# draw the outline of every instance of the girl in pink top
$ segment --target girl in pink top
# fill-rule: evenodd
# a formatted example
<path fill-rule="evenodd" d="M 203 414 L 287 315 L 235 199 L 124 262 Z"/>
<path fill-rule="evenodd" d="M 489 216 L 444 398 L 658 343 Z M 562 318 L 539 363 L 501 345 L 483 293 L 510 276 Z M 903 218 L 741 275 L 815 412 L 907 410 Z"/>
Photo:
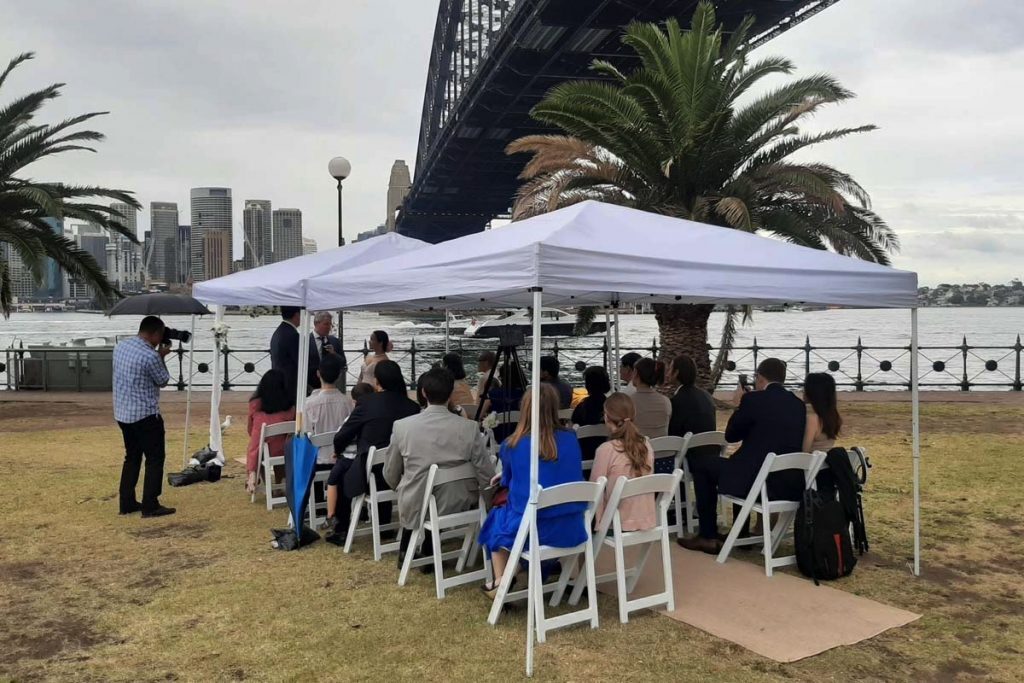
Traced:
<path fill-rule="evenodd" d="M 246 488 L 250 493 L 255 490 L 259 461 L 260 439 L 261 430 L 264 425 L 269 425 L 295 420 L 294 393 L 289 391 L 284 373 L 278 369 L 272 369 L 263 376 L 249 403 L 249 412 L 247 426 L 249 437 L 249 443 L 247 451 L 247 477 Z M 271 457 L 283 456 L 287 435 L 269 437 L 267 441 Z"/>
<path fill-rule="evenodd" d="M 619 477 L 635 478 L 653 472 L 654 453 L 649 440 L 640 433 L 635 424 L 636 409 L 632 399 L 624 393 L 614 393 L 606 399 L 604 406 L 604 420 L 611 437 L 597 449 L 590 478 L 593 482 L 603 475 L 608 481 L 602 499 L 598 501 L 595 526 L 602 524 L 606 505 Z M 656 524 L 655 495 L 650 494 L 621 499 L 619 509 L 623 531 L 633 531 L 653 528 Z"/>

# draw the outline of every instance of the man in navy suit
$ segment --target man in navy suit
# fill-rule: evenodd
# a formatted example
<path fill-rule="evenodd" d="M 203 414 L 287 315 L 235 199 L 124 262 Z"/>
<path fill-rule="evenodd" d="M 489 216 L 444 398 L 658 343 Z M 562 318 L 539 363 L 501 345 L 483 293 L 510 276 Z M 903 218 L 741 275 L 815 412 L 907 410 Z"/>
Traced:
<path fill-rule="evenodd" d="M 271 338 L 270 347 L 271 364 L 273 369 L 279 369 L 285 373 L 291 392 L 295 393 L 298 376 L 300 337 L 298 330 L 301 310 L 299 307 L 281 306 L 281 313 L 282 321 Z M 308 387 L 318 384 L 315 373 L 319 363 L 319 357 L 311 348 L 307 374 L 307 395 L 309 391 Z"/>
<path fill-rule="evenodd" d="M 700 463 L 706 470 L 701 477 L 695 477 L 695 492 L 698 500 L 715 497 L 720 493 L 746 498 L 768 453 L 784 454 L 801 451 L 806 418 L 806 406 L 800 398 L 785 388 L 786 363 L 776 358 L 767 358 L 760 363 L 755 374 L 755 391 L 738 388 L 739 403 L 727 425 L 725 435 L 728 442 L 742 442 L 741 446 L 729 459 L 717 458 Z M 769 498 L 777 500 L 800 500 L 804 486 L 804 474 L 798 471 L 785 471 L 772 474 L 767 482 Z M 716 554 L 722 545 L 716 534 L 711 538 L 699 534 L 695 537 L 680 539 L 679 544 L 685 548 Z M 706 529 L 715 529 L 714 525 L 701 525 Z"/>
<path fill-rule="evenodd" d="M 339 383 L 344 382 L 347 362 L 343 350 L 342 344 L 338 337 L 331 334 L 333 327 L 333 318 L 331 312 L 322 311 L 315 314 L 313 321 L 313 329 L 310 340 L 310 356 L 318 361 L 328 354 L 335 354 L 340 360 L 342 367 Z"/>

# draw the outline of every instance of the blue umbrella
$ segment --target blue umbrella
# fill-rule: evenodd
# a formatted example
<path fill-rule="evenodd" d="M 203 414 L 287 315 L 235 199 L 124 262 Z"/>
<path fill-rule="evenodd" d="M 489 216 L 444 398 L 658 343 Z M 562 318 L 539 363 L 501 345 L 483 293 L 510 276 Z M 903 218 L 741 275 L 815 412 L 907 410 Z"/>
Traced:
<path fill-rule="evenodd" d="M 293 523 L 293 528 L 284 530 L 272 530 L 276 540 L 275 548 L 285 550 L 293 550 L 318 540 L 320 535 L 305 525 L 307 507 L 319 449 L 313 445 L 308 436 L 303 434 L 290 437 L 285 449 L 285 490 L 287 504 Z"/>

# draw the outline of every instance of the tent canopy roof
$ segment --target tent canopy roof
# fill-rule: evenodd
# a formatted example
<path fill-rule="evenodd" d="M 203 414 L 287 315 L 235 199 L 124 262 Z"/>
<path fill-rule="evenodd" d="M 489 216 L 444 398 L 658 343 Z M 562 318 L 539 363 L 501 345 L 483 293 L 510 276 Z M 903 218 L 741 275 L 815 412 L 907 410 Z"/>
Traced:
<path fill-rule="evenodd" d="M 252 305 L 305 306 L 303 280 L 313 277 L 341 272 L 429 246 L 426 242 L 393 233 L 388 233 L 370 239 L 236 273 L 196 284 L 193 289 L 194 297 L 206 303 L 225 305 Z"/>
<path fill-rule="evenodd" d="M 880 308 L 914 308 L 917 304 L 917 274 L 749 233 L 592 201 L 587 201 L 502 228 L 463 237 L 338 274 L 310 278 L 307 284 L 307 305 L 312 309 L 430 309 L 526 307 L 532 304 L 531 288 L 542 287 L 545 305 L 606 305 L 611 303 L 808 304 Z"/>

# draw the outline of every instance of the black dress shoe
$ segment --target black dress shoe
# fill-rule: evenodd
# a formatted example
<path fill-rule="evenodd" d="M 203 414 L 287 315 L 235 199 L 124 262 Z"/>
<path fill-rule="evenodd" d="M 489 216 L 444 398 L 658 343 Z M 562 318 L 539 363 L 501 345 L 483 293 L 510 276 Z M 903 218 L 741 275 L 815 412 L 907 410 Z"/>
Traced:
<path fill-rule="evenodd" d="M 677 539 L 677 544 L 687 550 L 700 551 L 708 554 L 717 555 L 721 549 L 722 543 L 716 539 L 709 539 L 698 536 Z"/>
<path fill-rule="evenodd" d="M 175 514 L 176 510 L 175 508 L 166 507 L 161 505 L 153 509 L 147 510 L 142 510 L 142 518 L 160 517 Z"/>
<path fill-rule="evenodd" d="M 122 515 L 132 514 L 141 511 L 141 505 L 137 502 L 136 502 L 127 506 L 123 506 L 119 511 L 119 514 Z"/>

